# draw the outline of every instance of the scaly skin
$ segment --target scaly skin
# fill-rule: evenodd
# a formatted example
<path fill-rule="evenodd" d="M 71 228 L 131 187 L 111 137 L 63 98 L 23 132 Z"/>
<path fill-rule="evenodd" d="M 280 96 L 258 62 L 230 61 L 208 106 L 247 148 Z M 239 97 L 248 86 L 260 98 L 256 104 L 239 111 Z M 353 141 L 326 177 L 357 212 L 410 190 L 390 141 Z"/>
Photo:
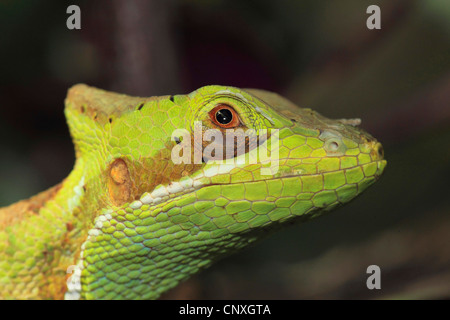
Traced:
<path fill-rule="evenodd" d="M 276 94 L 258 90 L 216 86 L 204 87 L 187 95 L 141 98 L 112 93 L 78 84 L 68 92 L 65 112 L 76 151 L 76 161 L 73 171 L 61 184 L 28 200 L 22 201 L 0 210 L 0 297 L 8 299 L 154 299 L 183 280 L 224 256 L 246 246 L 287 223 L 308 220 L 351 200 L 377 180 L 386 165 L 381 146 L 373 137 L 359 129 L 349 120 L 329 120 L 309 109 L 301 109 Z M 230 105 L 239 115 L 242 129 L 279 129 L 279 167 L 267 176 L 260 168 L 268 168 L 267 163 L 248 163 L 219 164 L 205 159 L 206 163 L 193 164 L 173 163 L 170 152 L 178 144 L 171 137 L 174 130 L 184 128 L 193 136 L 196 121 L 202 121 L 203 129 L 218 127 L 207 114 L 218 104 Z M 272 134 L 247 153 L 251 156 L 274 145 L 276 136 Z"/>

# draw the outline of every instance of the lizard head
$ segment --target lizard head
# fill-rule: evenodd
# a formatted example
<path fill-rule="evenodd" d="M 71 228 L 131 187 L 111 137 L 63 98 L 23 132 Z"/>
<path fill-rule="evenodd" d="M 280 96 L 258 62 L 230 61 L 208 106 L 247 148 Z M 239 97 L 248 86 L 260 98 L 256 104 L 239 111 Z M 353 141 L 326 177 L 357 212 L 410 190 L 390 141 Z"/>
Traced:
<path fill-rule="evenodd" d="M 125 96 L 80 85 L 72 88 L 66 101 L 66 114 L 75 145 L 79 166 L 84 168 L 87 184 L 85 192 L 96 198 L 98 209 L 78 265 L 81 285 L 69 287 L 69 294 L 86 298 L 106 298 L 112 292 L 98 286 L 98 280 L 105 276 L 115 285 L 113 291 L 124 298 L 155 298 L 182 280 L 226 254 L 259 239 L 266 231 L 290 222 L 309 219 L 353 199 L 379 178 L 386 164 L 381 143 L 357 126 L 359 120 L 330 120 L 309 109 L 302 109 L 277 94 L 259 90 L 217 86 L 203 87 L 187 95 L 141 98 Z M 132 272 L 137 265 L 141 272 Z"/>
<path fill-rule="evenodd" d="M 329 210 L 354 198 L 375 182 L 382 173 L 386 165 L 382 145 L 368 133 L 357 127 L 359 120 L 331 120 L 310 109 L 299 108 L 288 100 L 274 93 L 252 89 L 243 90 L 229 87 L 209 86 L 200 89 L 190 95 L 188 117 L 190 122 L 189 129 L 191 134 L 200 128 L 198 121 L 202 122 L 201 128 L 204 136 L 207 131 L 218 131 L 222 134 L 214 137 L 214 142 L 202 144 L 193 150 L 201 149 L 203 157 L 207 159 L 206 164 L 191 176 L 198 183 L 199 189 L 196 201 L 198 208 L 202 200 L 201 195 L 215 196 L 215 206 L 224 208 L 220 214 L 224 223 L 220 228 L 230 230 L 246 230 L 274 225 L 300 217 L 307 218 Z M 222 143 L 224 150 L 219 157 L 219 161 L 210 160 L 211 145 L 220 151 Z M 226 155 L 225 148 L 232 151 Z M 241 131 L 233 138 L 232 134 Z M 228 132 L 232 138 L 227 140 Z M 217 120 L 226 121 L 225 125 Z"/>

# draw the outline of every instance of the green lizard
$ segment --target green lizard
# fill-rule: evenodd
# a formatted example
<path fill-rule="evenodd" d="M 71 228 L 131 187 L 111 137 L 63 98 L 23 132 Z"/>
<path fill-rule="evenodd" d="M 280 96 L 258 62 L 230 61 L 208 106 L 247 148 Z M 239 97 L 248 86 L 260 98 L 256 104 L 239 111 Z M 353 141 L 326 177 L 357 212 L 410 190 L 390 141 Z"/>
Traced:
<path fill-rule="evenodd" d="M 330 120 L 309 109 L 302 109 L 276 94 L 261 90 L 216 86 L 203 87 L 187 95 L 181 95 L 145 98 L 127 96 L 77 84 L 70 89 L 66 101 L 65 113 L 76 150 L 76 160 L 73 171 L 62 183 L 38 195 L 0 210 L 0 297 L 5 299 L 154 299 L 183 280 L 226 255 L 247 246 L 272 231 L 288 223 L 308 220 L 351 200 L 377 180 L 386 166 L 381 145 L 368 134 L 357 128 L 358 120 Z M 195 140 L 197 128 L 201 137 L 210 130 L 221 132 L 253 129 L 254 135 L 236 137 L 231 140 Z M 199 151 L 202 155 L 200 161 L 188 162 L 184 156 L 197 156 Z M 226 162 L 219 163 L 221 148 L 227 150 L 230 145 L 232 152 L 221 156 Z M 185 129 L 183 136 L 176 135 L 177 130 Z M 267 158 L 260 156 L 262 150 L 269 154 Z M 215 152 L 205 153 L 214 144 Z M 182 156 L 182 162 L 174 158 L 174 154 Z M 244 145 L 244 152 L 239 152 L 239 145 Z M 190 145 L 192 150 L 182 149 Z"/>

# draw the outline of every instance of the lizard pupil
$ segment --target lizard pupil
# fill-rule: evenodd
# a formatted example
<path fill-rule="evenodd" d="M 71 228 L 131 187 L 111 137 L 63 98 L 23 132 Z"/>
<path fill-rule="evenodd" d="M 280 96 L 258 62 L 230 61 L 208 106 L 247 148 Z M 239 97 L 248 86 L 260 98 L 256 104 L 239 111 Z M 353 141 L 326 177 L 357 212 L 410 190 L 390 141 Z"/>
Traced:
<path fill-rule="evenodd" d="M 223 124 L 225 125 L 230 123 L 233 119 L 233 115 L 231 111 L 227 109 L 223 108 L 225 109 L 221 109 L 216 112 L 215 117 L 218 123 Z"/>

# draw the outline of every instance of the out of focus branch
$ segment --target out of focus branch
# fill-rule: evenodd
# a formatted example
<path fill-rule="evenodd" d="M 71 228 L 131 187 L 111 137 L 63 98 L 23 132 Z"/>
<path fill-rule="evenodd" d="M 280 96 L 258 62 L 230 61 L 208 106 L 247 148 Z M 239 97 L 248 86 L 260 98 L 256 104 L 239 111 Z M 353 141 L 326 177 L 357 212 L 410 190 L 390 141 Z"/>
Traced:
<path fill-rule="evenodd" d="M 173 42 L 174 38 L 171 34 L 171 18 L 175 17 L 171 10 L 173 1 L 141 0 L 115 0 L 112 5 L 116 18 L 115 37 L 116 61 L 117 69 L 114 77 L 115 81 L 113 89 L 130 94 L 145 96 L 152 95 L 162 95 L 178 91 L 178 76 L 175 49 Z"/>

